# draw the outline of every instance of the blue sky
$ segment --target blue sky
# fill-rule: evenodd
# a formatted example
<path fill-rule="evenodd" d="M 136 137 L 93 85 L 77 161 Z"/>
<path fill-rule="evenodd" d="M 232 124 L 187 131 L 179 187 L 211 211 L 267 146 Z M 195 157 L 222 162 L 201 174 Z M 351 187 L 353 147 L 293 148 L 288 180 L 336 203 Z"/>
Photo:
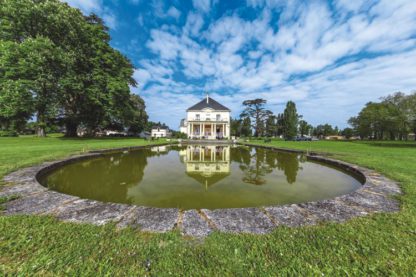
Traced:
<path fill-rule="evenodd" d="M 416 0 L 394 0 L 371 1 L 349 0 L 328 1 L 264 0 L 231 1 L 207 0 L 181 1 L 143 0 L 68 0 L 69 5 L 80 9 L 86 14 L 93 12 L 101 16 L 109 27 L 112 38 L 111 44 L 129 58 L 136 67 L 134 76 L 140 86 L 131 90 L 145 98 L 150 120 L 166 122 L 171 128 L 176 129 L 187 108 L 201 99 L 206 93 L 230 108 L 236 117 L 241 111 L 243 99 L 265 98 L 268 102 L 268 108 L 275 113 L 282 112 L 287 101 L 292 100 L 296 102 L 299 113 L 313 125 L 325 123 L 346 127 L 348 118 L 357 114 L 364 104 L 396 91 L 409 92 L 416 90 Z"/>

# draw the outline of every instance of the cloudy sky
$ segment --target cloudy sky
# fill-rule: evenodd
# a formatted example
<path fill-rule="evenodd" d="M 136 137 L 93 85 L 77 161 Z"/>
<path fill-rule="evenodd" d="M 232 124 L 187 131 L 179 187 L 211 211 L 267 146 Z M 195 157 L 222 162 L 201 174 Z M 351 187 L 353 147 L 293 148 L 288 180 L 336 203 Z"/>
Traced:
<path fill-rule="evenodd" d="M 201 99 L 206 93 L 230 108 L 236 117 L 242 110 L 241 102 L 246 99 L 263 98 L 268 101 L 268 108 L 275 113 L 281 113 L 287 100 L 294 100 L 301 115 L 311 124 L 328 123 L 346 128 L 348 118 L 357 113 L 365 103 L 397 91 L 410 92 L 416 89 L 416 0 L 361 1 L 357 0 L 322 1 L 270 0 L 225 1 L 215 0 L 173 1 L 151 0 L 67 0 L 69 4 L 80 9 L 86 14 L 95 13 L 102 17 L 109 27 L 112 38 L 111 44 L 132 60 L 136 68 L 134 76 L 140 85 L 132 90 L 145 98 L 151 121 L 163 121 L 176 130 L 187 108 Z"/>

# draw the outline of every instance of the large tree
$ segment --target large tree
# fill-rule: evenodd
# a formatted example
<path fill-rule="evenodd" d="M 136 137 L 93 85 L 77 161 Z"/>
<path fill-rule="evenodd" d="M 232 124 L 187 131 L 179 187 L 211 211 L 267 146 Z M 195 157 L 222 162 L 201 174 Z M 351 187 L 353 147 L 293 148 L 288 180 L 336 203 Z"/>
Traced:
<path fill-rule="evenodd" d="M 59 94 L 59 79 L 62 75 L 62 69 L 63 65 L 62 60 L 63 53 L 61 49 L 55 46 L 48 38 L 40 37 L 26 39 L 21 43 L 10 41 L 1 41 L 0 46 L 2 53 L 0 57 L 1 70 L 0 75 L 0 82 L 11 85 L 12 82 L 18 87 L 26 91 L 18 91 L 21 97 L 25 97 L 16 109 L 23 108 L 25 103 L 31 103 L 31 105 L 26 107 L 26 113 L 35 113 L 37 123 L 36 128 L 38 136 L 45 136 L 45 129 L 48 123 L 55 118 L 58 110 L 57 102 Z M 2 89 L 2 94 L 10 93 Z"/>
<path fill-rule="evenodd" d="M 260 136 L 263 134 L 265 126 L 265 120 L 273 113 L 270 111 L 265 109 L 265 105 L 267 102 L 266 100 L 258 98 L 259 99 L 250 100 L 246 100 L 242 103 L 245 107 L 241 115 L 242 118 L 249 118 L 255 131 L 254 135 L 256 136 Z"/>
<path fill-rule="evenodd" d="M 129 132 L 134 134 L 138 134 L 144 130 L 146 126 L 148 120 L 148 116 L 145 110 L 146 106 L 144 101 L 139 95 L 133 94 L 129 97 L 131 98 L 130 100 L 131 106 L 129 106 L 129 109 L 126 109 L 127 111 L 124 118 L 124 126 L 128 126 L 128 130 Z"/>
<path fill-rule="evenodd" d="M 133 76 L 133 67 L 129 60 L 109 45 L 110 38 L 107 28 L 99 17 L 94 15 L 84 16 L 79 10 L 57 0 L 1 0 L 0 11 L 0 43 L 14 43 L 16 49 L 21 49 L 12 59 L 16 59 L 18 65 L 27 63 L 30 70 L 21 72 L 22 66 L 17 72 L 22 83 L 18 88 L 26 87 L 35 95 L 33 111 L 26 110 L 27 113 L 36 112 L 36 117 L 39 122 L 38 126 L 43 126 L 53 119 L 62 122 L 66 127 L 66 135 L 71 136 L 77 136 L 77 127 L 82 126 L 92 133 L 107 126 L 117 126 L 126 124 L 126 115 L 131 114 L 128 110 L 134 107 L 130 92 L 130 86 L 136 86 Z"/>
<path fill-rule="evenodd" d="M 283 134 L 286 140 L 287 139 L 291 139 L 295 138 L 297 134 L 298 128 L 299 115 L 297 113 L 296 106 L 294 102 L 290 101 L 288 101 L 286 105 L 286 107 L 283 114 Z"/>
<path fill-rule="evenodd" d="M 389 101 L 384 101 L 380 103 L 369 102 L 360 112 L 357 117 L 350 118 L 349 122 L 362 138 L 370 138 L 379 140 L 386 139 L 391 139 L 402 138 L 406 135 L 407 137 L 408 127 L 407 117 L 397 104 Z"/>

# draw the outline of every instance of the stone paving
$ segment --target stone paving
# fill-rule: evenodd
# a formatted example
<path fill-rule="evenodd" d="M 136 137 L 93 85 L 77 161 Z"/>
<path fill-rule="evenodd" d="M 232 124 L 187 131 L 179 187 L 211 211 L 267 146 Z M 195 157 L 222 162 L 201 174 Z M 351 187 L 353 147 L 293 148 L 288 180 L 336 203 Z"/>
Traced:
<path fill-rule="evenodd" d="M 315 155 L 307 155 L 308 159 L 327 163 L 351 172 L 363 180 L 364 185 L 354 192 L 328 200 L 289 205 L 254 208 L 220 209 L 216 210 L 188 210 L 184 211 L 172 208 L 155 208 L 113 203 L 107 203 L 85 199 L 49 190 L 41 185 L 36 181 L 38 176 L 64 164 L 91 157 L 102 155 L 96 152 L 89 154 L 70 158 L 65 160 L 24 168 L 5 176 L 4 180 L 7 184 L 0 192 L 0 197 L 18 196 L 18 198 L 5 203 L 3 214 L 8 215 L 24 214 L 43 215 L 52 215 L 64 221 L 80 223 L 88 223 L 100 225 L 111 222 L 115 222 L 119 228 L 130 226 L 144 231 L 157 232 L 164 232 L 175 229 L 179 229 L 183 235 L 203 237 L 216 230 L 224 232 L 265 234 L 282 225 L 293 227 L 316 224 L 327 221 L 340 222 L 353 218 L 379 212 L 392 212 L 399 211 L 400 207 L 398 202 L 393 196 L 401 193 L 398 184 L 374 171 L 354 165 Z"/>

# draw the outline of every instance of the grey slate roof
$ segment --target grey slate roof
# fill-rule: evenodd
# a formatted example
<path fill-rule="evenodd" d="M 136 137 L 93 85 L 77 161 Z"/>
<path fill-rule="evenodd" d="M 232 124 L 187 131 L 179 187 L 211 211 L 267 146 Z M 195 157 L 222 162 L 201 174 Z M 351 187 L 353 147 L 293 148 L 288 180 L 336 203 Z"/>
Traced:
<path fill-rule="evenodd" d="M 207 99 L 206 97 L 198 103 L 194 105 L 187 109 L 187 111 L 200 110 L 207 108 L 210 108 L 214 110 L 221 111 L 230 111 L 230 109 L 229 109 L 210 97 L 208 97 L 208 102 Z"/>
<path fill-rule="evenodd" d="M 153 127 L 152 125 L 152 129 L 158 129 L 159 128 L 161 130 L 168 130 L 168 127 L 154 125 Z"/>

